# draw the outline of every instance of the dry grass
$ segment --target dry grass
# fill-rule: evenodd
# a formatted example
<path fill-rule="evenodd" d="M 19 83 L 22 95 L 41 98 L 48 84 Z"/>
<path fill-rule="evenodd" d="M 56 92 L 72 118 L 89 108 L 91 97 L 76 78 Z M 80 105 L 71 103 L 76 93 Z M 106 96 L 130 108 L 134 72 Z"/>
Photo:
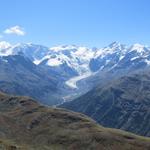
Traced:
<path fill-rule="evenodd" d="M 150 150 L 150 139 L 138 136 L 125 132 L 119 130 L 109 129 L 103 127 L 96 124 L 95 122 L 84 115 L 61 109 L 48 108 L 40 105 L 31 99 L 26 97 L 14 97 L 8 96 L 4 94 L 0 94 L 0 138 L 4 141 L 8 141 L 0 143 L 2 150 L 16 150 L 34 150 Z"/>

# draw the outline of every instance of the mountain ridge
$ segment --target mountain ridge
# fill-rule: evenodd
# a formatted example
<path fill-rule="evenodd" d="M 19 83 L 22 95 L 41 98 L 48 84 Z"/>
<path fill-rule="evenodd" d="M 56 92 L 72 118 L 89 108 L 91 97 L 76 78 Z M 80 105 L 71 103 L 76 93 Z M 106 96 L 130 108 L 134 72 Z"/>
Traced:
<path fill-rule="evenodd" d="M 0 122 L 1 120 L 0 129 L 0 149 L 8 148 L 11 150 L 23 150 L 27 149 L 44 150 L 49 150 L 53 149 L 58 150 L 86 150 L 84 149 L 93 150 L 93 149 L 97 150 L 101 149 L 102 150 L 110 149 L 115 150 L 127 150 L 131 149 L 136 150 L 148 150 L 150 147 L 150 139 L 148 138 L 142 137 L 129 133 L 118 130 L 105 128 L 96 124 L 94 121 L 84 115 L 63 109 L 54 108 L 46 107 L 37 103 L 37 102 L 32 99 L 28 97 L 22 97 L 7 95 L 0 92 Z"/>
<path fill-rule="evenodd" d="M 74 111 L 83 113 L 91 117 L 99 123 L 107 127 L 117 128 L 129 131 L 138 134 L 146 136 L 150 136 L 150 113 L 149 109 L 150 105 L 150 97 L 149 92 L 150 78 L 149 74 L 150 70 L 146 70 L 145 72 L 138 72 L 131 75 L 121 77 L 108 82 L 106 84 L 100 85 L 94 88 L 84 95 L 72 101 L 68 102 L 65 103 L 59 106 L 60 107 L 66 108 Z"/>

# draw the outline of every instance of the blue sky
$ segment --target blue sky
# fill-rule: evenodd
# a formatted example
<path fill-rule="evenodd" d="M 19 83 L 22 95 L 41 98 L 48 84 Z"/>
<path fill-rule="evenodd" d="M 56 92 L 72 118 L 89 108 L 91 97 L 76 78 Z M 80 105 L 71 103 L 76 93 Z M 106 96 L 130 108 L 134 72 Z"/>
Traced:
<path fill-rule="evenodd" d="M 29 42 L 41 44 L 48 46 L 53 46 L 61 44 L 74 44 L 88 46 L 96 46 L 98 47 L 105 46 L 114 41 L 118 41 L 125 44 L 141 43 L 142 44 L 150 45 L 150 0 L 1 0 L 0 9 L 0 41 L 5 40 L 11 43 L 17 43 L 19 42 L 24 43 Z M 12 32 L 12 27 L 17 27 L 18 30 L 22 31 L 23 34 L 16 34 Z"/>

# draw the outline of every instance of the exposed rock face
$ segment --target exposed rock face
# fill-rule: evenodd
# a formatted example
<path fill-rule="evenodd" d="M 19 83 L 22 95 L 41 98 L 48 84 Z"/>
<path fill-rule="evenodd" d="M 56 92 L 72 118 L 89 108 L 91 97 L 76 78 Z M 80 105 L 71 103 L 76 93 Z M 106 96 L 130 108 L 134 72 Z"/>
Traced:
<path fill-rule="evenodd" d="M 30 96 L 36 99 L 44 104 L 48 104 L 51 105 L 56 104 L 61 102 L 60 94 L 59 90 L 57 86 L 59 81 L 57 76 L 58 75 L 53 72 L 52 71 L 50 75 L 47 71 L 47 70 L 32 63 L 32 61 L 28 58 L 21 55 L 13 55 L 9 56 L 6 56 L 0 57 L 0 90 L 7 93 L 17 95 Z"/>

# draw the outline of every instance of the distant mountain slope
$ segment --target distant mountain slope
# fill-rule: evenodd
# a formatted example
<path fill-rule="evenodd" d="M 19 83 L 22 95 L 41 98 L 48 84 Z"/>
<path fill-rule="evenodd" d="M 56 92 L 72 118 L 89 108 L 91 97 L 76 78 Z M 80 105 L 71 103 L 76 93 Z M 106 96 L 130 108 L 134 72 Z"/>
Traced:
<path fill-rule="evenodd" d="M 107 149 L 116 150 L 150 150 L 150 139 L 138 136 L 125 132 L 118 130 L 109 129 L 102 127 L 98 125 L 93 121 L 81 114 L 76 113 L 61 109 L 57 109 L 49 108 L 39 105 L 38 103 L 27 97 L 21 97 L 9 96 L 0 92 L 0 149 L 3 150 L 7 149 L 12 150 L 86 150 L 109 150 Z"/>
<path fill-rule="evenodd" d="M 26 58 L 30 59 L 31 62 L 36 65 L 37 68 L 42 68 L 41 73 L 45 72 L 43 78 L 47 78 L 50 76 L 56 79 L 58 83 L 57 86 L 58 90 L 62 93 L 59 94 L 60 99 L 66 101 L 72 100 L 84 94 L 90 90 L 94 87 L 100 84 L 105 84 L 111 80 L 135 72 L 145 69 L 150 67 L 150 47 L 138 44 L 134 44 L 130 46 L 126 46 L 117 42 L 114 42 L 107 46 L 103 48 L 90 48 L 82 46 L 71 45 L 67 45 L 57 46 L 49 48 L 44 46 L 30 43 L 13 45 L 9 44 L 8 42 L 2 41 L 0 44 L 0 57 L 6 57 L 16 55 L 20 55 Z M 58 101 L 53 103 L 54 104 L 58 104 Z"/>
<path fill-rule="evenodd" d="M 89 66 L 93 73 L 95 74 L 90 74 L 92 75 L 87 78 L 86 78 L 83 80 L 79 81 L 77 85 L 80 87 L 82 87 L 83 83 L 87 83 L 86 84 L 89 90 L 92 87 L 94 87 L 98 85 L 99 84 L 104 84 L 107 82 L 122 76 L 127 76 L 125 75 L 131 74 L 138 71 L 144 70 L 150 67 L 150 48 L 139 44 L 135 44 L 130 47 L 114 42 L 107 47 L 103 48 L 96 52 L 95 57 L 90 60 Z M 86 86 L 83 87 L 86 88 Z"/>
<path fill-rule="evenodd" d="M 0 58 L 0 90 L 11 94 L 22 95 L 30 96 L 39 100 L 41 103 L 50 105 L 60 103 L 62 99 L 59 97 L 60 93 L 57 86 L 58 82 L 58 79 L 56 75 L 51 73 L 51 75 L 48 74 L 44 68 L 39 67 L 32 63 L 30 59 L 24 56 L 20 55 L 11 55 L 9 56 L 4 56 Z"/>
<path fill-rule="evenodd" d="M 94 72 L 105 71 L 107 72 L 111 70 L 115 70 L 122 69 L 122 68 L 127 69 L 126 67 L 132 68 L 135 69 L 138 67 L 142 67 L 142 63 L 144 65 L 149 65 L 150 59 L 150 48 L 146 46 L 138 44 L 135 44 L 129 47 L 124 45 L 117 42 L 114 42 L 107 46 L 103 48 L 89 48 L 81 46 L 71 45 L 58 46 L 49 48 L 41 45 L 31 44 L 32 43 L 22 44 L 18 44 L 13 46 L 8 43 L 4 41 L 0 42 L 0 56 L 4 56 L 20 54 L 21 53 L 28 57 L 31 61 L 37 65 L 41 64 L 44 65 L 48 66 L 56 70 L 60 73 L 66 74 L 70 77 L 86 74 L 90 72 Z M 64 69 L 64 65 L 65 67 L 67 69 Z"/>
<path fill-rule="evenodd" d="M 96 88 L 90 91 L 86 94 L 73 101 L 66 103 L 59 107 L 63 107 L 74 111 L 81 112 L 91 117 L 99 123 L 107 127 L 117 128 L 133 132 L 141 135 L 150 136 L 150 72 L 148 71 L 146 72 L 141 72 L 133 75 L 127 76 L 122 77 L 118 79 L 108 83 L 103 86 L 100 85 Z"/>

